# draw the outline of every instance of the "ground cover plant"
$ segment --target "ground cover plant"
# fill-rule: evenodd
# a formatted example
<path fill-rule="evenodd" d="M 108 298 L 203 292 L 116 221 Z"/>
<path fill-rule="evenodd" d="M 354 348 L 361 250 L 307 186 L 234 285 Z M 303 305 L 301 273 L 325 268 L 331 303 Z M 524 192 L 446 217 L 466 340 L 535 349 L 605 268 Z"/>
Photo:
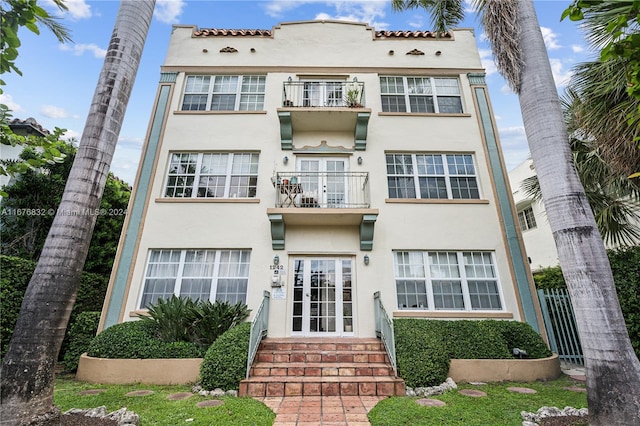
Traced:
<path fill-rule="evenodd" d="M 430 397 L 447 403 L 445 407 L 424 407 L 417 404 L 415 397 L 391 397 L 380 402 L 369 412 L 369 420 L 373 426 L 437 425 L 450 426 L 485 426 L 489 425 L 512 426 L 522 426 L 521 411 L 535 412 L 543 406 L 555 406 L 561 408 L 568 406 L 583 408 L 587 406 L 586 393 L 563 389 L 567 387 L 583 386 L 564 375 L 562 378 L 550 382 L 512 383 L 507 382 L 479 385 L 459 384 L 459 389 L 472 389 L 486 392 L 487 396 L 478 398 L 466 396 L 454 390 L 441 395 Z M 523 394 L 507 391 L 507 387 L 526 387 L 536 390 L 537 394 Z"/>
<path fill-rule="evenodd" d="M 225 402 L 222 406 L 200 408 L 195 405 L 201 401 L 212 399 L 195 394 L 187 399 L 174 401 L 166 399 L 169 395 L 181 392 L 191 392 L 191 386 L 123 385 L 108 385 L 92 384 L 75 381 L 70 378 L 57 378 L 54 393 L 54 402 L 63 412 L 71 408 L 78 408 L 85 409 L 106 406 L 108 413 L 124 407 L 140 415 L 140 426 L 161 426 L 185 424 L 194 426 L 257 425 L 271 425 L 275 417 L 274 413 L 262 403 L 250 398 L 221 397 L 217 398 Z M 152 390 L 153 394 L 145 396 L 124 396 L 128 393 L 137 390 Z M 94 395 L 83 395 L 79 393 L 89 389 L 104 389 L 105 392 Z"/>

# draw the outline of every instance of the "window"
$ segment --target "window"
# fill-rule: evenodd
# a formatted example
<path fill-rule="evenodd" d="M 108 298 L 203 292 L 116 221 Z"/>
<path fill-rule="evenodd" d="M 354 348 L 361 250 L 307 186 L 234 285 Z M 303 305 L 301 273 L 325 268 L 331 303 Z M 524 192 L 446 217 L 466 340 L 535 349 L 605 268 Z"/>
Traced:
<path fill-rule="evenodd" d="M 228 111 L 253 111 L 264 110 L 265 76 L 238 76 L 224 75 L 222 76 L 187 76 L 182 107 L 182 111 L 203 111 L 207 110 Z"/>
<path fill-rule="evenodd" d="M 439 113 L 463 113 L 462 104 L 458 78 L 411 77 L 381 76 L 380 81 L 383 112 Z"/>
<path fill-rule="evenodd" d="M 188 198 L 256 198 L 259 154 L 255 153 L 172 153 L 169 166 L 168 176 L 165 193 L 165 197 Z"/>
<path fill-rule="evenodd" d="M 397 302 L 398 309 L 430 310 L 501 310 L 502 306 L 492 252 L 447 252 L 395 251 L 394 255 Z"/>
<path fill-rule="evenodd" d="M 232 304 L 241 303 L 246 303 L 250 255 L 250 251 L 246 250 L 151 250 L 146 270 L 143 295 L 140 304 L 141 309 L 155 303 L 159 299 L 168 299 L 173 295 L 187 297 L 196 300 L 226 301 Z"/>
<path fill-rule="evenodd" d="M 525 231 L 537 227 L 535 217 L 531 206 L 530 206 L 518 212 L 518 219 L 521 231 Z"/>
<path fill-rule="evenodd" d="M 387 154 L 386 157 L 389 198 L 447 199 L 479 199 L 479 190 L 476 177 L 473 156 L 469 154 Z"/>

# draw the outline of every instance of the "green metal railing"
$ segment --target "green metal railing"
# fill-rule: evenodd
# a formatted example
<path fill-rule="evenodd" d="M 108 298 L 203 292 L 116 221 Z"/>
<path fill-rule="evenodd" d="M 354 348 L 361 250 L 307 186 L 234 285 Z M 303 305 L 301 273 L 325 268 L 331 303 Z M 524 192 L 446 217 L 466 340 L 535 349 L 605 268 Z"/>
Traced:
<path fill-rule="evenodd" d="M 263 299 L 259 307 L 251 324 L 250 338 L 246 374 L 246 378 L 249 379 L 250 369 L 262 338 L 266 337 L 268 329 L 269 308 L 270 302 L 270 291 L 264 291 Z"/>
<path fill-rule="evenodd" d="M 376 334 L 382 341 L 394 371 L 394 375 L 397 376 L 397 364 L 395 348 L 394 331 L 393 323 L 385 309 L 380 298 L 380 292 L 378 291 L 374 293 L 374 313 L 376 328 Z"/>
<path fill-rule="evenodd" d="M 566 289 L 540 289 L 538 293 L 545 326 L 549 340 L 551 350 L 559 355 L 560 360 L 572 364 L 584 365 L 584 359 L 572 305 L 569 295 Z"/>

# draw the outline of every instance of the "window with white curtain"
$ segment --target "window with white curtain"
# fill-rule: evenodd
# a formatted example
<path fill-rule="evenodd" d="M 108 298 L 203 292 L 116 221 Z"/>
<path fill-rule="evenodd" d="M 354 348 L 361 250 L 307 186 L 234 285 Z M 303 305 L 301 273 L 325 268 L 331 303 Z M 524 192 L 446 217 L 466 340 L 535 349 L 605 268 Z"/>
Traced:
<path fill-rule="evenodd" d="M 191 75 L 187 76 L 181 110 L 186 111 L 204 111 L 208 110 L 229 111 L 258 111 L 264 109 L 265 82 L 267 77 L 258 75 Z"/>
<path fill-rule="evenodd" d="M 463 113 L 462 102 L 458 78 L 431 77 L 383 76 L 381 76 L 380 81 L 382 112 L 436 113 Z"/>
<path fill-rule="evenodd" d="M 193 250 L 158 249 L 150 251 L 145 273 L 143 294 L 140 303 L 140 309 L 156 303 L 158 299 L 168 299 L 173 295 L 190 298 L 194 300 L 226 301 L 232 304 L 241 303 L 246 303 L 250 260 L 250 250 Z"/>
<path fill-rule="evenodd" d="M 502 310 L 502 305 L 499 284 L 492 253 L 479 251 L 454 252 L 444 251 L 394 251 L 394 262 L 398 309 L 421 310 Z"/>
<path fill-rule="evenodd" d="M 171 153 L 167 181 L 164 196 L 180 198 L 256 198 L 259 153 Z"/>

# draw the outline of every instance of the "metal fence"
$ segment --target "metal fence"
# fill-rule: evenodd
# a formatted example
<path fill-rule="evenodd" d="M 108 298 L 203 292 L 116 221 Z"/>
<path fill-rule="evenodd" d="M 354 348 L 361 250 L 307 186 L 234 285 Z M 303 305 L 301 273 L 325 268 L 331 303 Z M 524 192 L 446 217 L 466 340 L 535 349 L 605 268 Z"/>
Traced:
<path fill-rule="evenodd" d="M 280 172 L 272 179 L 276 194 L 276 208 L 283 208 L 370 208 L 370 194 L 368 172 Z"/>
<path fill-rule="evenodd" d="M 384 345 L 390 361 L 393 367 L 394 373 L 397 377 L 397 363 L 395 347 L 394 328 L 393 323 L 385 309 L 380 298 L 380 291 L 374 293 L 374 313 L 376 328 L 376 334 L 382 341 Z"/>
<path fill-rule="evenodd" d="M 551 350 L 559 355 L 561 361 L 571 364 L 584 365 L 584 359 L 578 331 L 573 309 L 567 289 L 545 289 L 543 290 L 538 290 L 538 294 L 546 330 L 549 339 Z"/>
<path fill-rule="evenodd" d="M 250 369 L 262 338 L 266 337 L 268 329 L 269 308 L 270 302 L 270 291 L 264 291 L 263 299 L 259 307 L 251 324 L 250 338 L 246 374 L 246 378 L 249 379 Z"/>
<path fill-rule="evenodd" d="M 313 107 L 340 107 L 359 108 L 364 107 L 364 83 L 355 81 L 350 82 L 322 81 L 291 81 L 283 83 L 283 107 L 302 107 L 306 108 Z"/>

